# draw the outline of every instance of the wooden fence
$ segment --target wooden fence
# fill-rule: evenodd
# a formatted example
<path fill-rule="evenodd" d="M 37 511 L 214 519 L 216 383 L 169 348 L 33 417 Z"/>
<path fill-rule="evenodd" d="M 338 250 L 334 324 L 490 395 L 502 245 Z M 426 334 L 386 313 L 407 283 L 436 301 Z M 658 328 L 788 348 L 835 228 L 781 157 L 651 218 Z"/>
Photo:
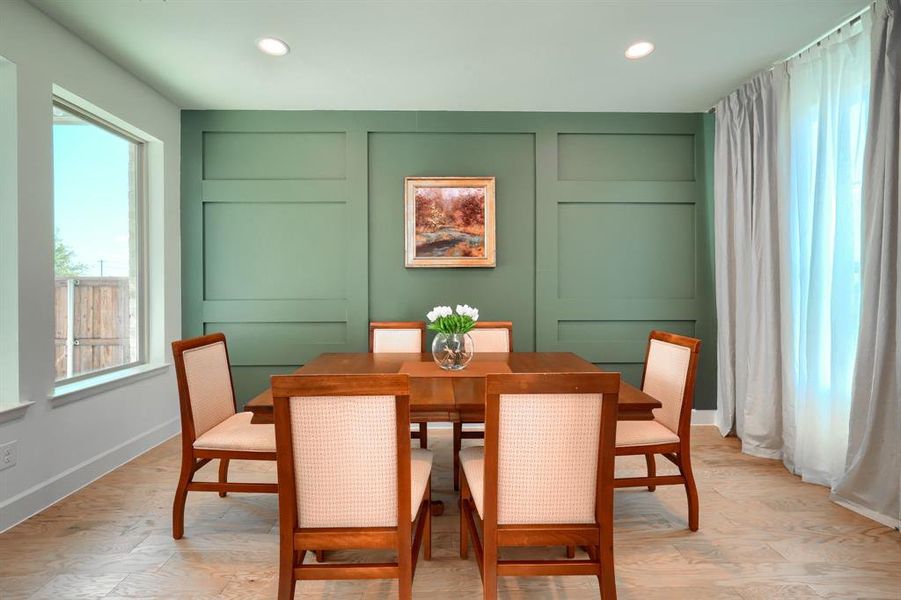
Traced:
<path fill-rule="evenodd" d="M 130 352 L 129 279 L 124 277 L 80 277 L 75 279 L 57 278 L 55 288 L 55 366 L 56 378 L 60 379 L 131 362 Z"/>

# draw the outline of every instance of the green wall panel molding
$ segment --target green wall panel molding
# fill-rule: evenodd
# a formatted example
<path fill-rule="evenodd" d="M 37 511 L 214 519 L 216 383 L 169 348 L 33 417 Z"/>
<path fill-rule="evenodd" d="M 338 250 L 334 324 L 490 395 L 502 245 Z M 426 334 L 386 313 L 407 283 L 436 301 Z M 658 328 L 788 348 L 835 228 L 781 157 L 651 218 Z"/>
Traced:
<path fill-rule="evenodd" d="M 515 329 L 514 342 L 517 350 L 530 351 L 535 349 L 534 324 L 535 210 L 534 136 L 530 134 L 488 133 L 431 133 L 374 133 L 369 136 L 369 306 L 372 320 L 425 319 L 425 313 L 437 304 L 468 304 L 478 307 L 483 320 L 511 320 Z M 497 267 L 485 269 L 405 269 L 404 264 L 404 176 L 472 176 L 493 175 L 496 179 Z"/>
<path fill-rule="evenodd" d="M 640 382 L 648 331 L 655 328 L 701 337 L 703 344 L 696 399 L 697 408 L 715 407 L 715 329 L 712 238 L 712 118 L 695 114 L 314 111 L 184 111 L 182 129 L 183 335 L 223 330 L 228 336 L 237 396 L 242 404 L 267 386 L 270 374 L 288 372 L 324 351 L 365 351 L 369 320 L 421 319 L 435 303 L 466 303 L 480 307 L 484 319 L 514 321 L 516 350 L 572 351 L 636 384 Z M 493 269 L 405 269 L 403 265 L 403 179 L 407 176 L 484 176 L 497 177 L 497 267 Z"/>
<path fill-rule="evenodd" d="M 345 159 L 346 137 L 344 132 L 331 133 L 319 132 L 208 132 L 203 134 L 203 171 L 205 180 L 226 180 L 241 179 L 264 180 L 325 179 L 344 179 L 346 174 L 346 163 Z"/>
<path fill-rule="evenodd" d="M 693 337 L 695 333 L 694 321 L 656 320 L 626 320 L 594 321 L 560 320 L 558 324 L 558 340 L 568 342 L 574 342 L 598 340 L 613 341 L 641 341 L 645 347 L 649 332 L 656 329 Z"/>
<path fill-rule="evenodd" d="M 695 297 L 695 217 L 693 204 L 640 204 L 636 203 L 614 204 L 608 203 L 584 204 L 558 204 L 558 292 L 560 298 L 629 298 L 682 299 Z M 586 276 L 585 268 L 587 264 L 593 265 L 591 274 Z"/>
<path fill-rule="evenodd" d="M 345 322 L 311 322 L 301 323 L 285 322 L 263 323 L 205 323 L 207 332 L 223 332 L 228 339 L 230 361 L 233 366 L 255 366 L 261 363 L 272 364 L 282 364 L 303 363 L 325 352 L 341 351 L 347 342 L 347 328 Z"/>
<path fill-rule="evenodd" d="M 690 204 L 696 202 L 698 185 L 694 182 L 673 181 L 669 182 L 655 181 L 583 181 L 559 180 L 553 185 L 558 203 L 615 203 L 619 204 L 636 203 L 649 203 L 653 204 L 670 203 Z"/>
<path fill-rule="evenodd" d="M 695 181 L 694 157 L 694 136 L 689 134 L 674 135 L 630 134 L 558 134 L 558 180 L 607 181 Z"/>
<path fill-rule="evenodd" d="M 350 191 L 346 180 L 207 180 L 202 182 L 202 196 L 204 202 L 232 203 L 347 203 Z"/>
<path fill-rule="evenodd" d="M 235 393 L 239 410 L 243 410 L 244 404 L 271 385 L 270 384 L 271 375 L 289 374 L 297 369 L 300 363 L 284 365 L 267 365 L 259 364 L 255 366 L 232 365 L 232 374 Z M 229 352 L 232 352 L 232 344 L 229 339 Z"/>
<path fill-rule="evenodd" d="M 204 297 L 208 300 L 267 300 L 345 298 L 345 278 L 347 225 L 346 204 L 277 203 L 271 204 L 237 203 L 205 203 L 204 208 Z"/>

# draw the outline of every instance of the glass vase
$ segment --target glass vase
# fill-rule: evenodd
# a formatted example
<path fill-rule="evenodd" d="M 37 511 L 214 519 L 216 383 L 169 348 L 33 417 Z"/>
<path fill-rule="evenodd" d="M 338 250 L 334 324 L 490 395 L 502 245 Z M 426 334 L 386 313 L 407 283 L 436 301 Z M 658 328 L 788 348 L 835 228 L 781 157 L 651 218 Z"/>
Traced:
<path fill-rule="evenodd" d="M 468 365 L 472 358 L 474 351 L 474 346 L 471 336 L 467 333 L 457 333 L 449 334 L 438 332 L 435 337 L 432 344 L 432 352 L 435 363 L 444 370 L 462 370 Z"/>

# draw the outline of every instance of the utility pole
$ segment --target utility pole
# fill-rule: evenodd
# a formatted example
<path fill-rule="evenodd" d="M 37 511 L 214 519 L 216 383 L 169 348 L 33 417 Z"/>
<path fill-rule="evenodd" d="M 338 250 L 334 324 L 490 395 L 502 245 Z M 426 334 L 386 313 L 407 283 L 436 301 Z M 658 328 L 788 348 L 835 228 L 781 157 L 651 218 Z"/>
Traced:
<path fill-rule="evenodd" d="M 104 275 L 104 260 L 102 259 L 99 260 L 100 268 L 100 277 L 102 278 Z"/>

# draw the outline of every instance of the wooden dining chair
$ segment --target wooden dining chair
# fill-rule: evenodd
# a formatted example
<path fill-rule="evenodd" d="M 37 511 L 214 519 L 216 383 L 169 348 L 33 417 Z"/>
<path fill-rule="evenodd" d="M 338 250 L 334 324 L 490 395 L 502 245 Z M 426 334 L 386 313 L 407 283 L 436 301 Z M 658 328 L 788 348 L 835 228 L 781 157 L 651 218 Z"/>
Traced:
<path fill-rule="evenodd" d="M 297 580 L 332 579 L 399 579 L 399 598 L 411 599 L 413 577 L 421 545 L 425 560 L 431 559 L 430 478 L 433 453 L 423 449 L 411 449 L 409 426 L 409 377 L 403 374 L 374 374 L 366 375 L 292 375 L 272 377 L 278 472 L 280 548 L 278 599 L 293 599 Z M 394 549 L 398 555 L 394 563 L 303 564 L 305 552 L 310 549 Z"/>
<path fill-rule="evenodd" d="M 473 345 L 476 353 L 481 352 L 492 352 L 507 353 L 512 352 L 513 344 L 513 324 L 509 321 L 502 321 L 490 322 L 484 321 L 476 323 L 475 328 L 468 333 L 473 338 Z M 464 424 L 472 424 L 461 422 L 453 422 L 453 441 L 454 473 L 453 478 L 454 490 L 459 490 L 459 453 L 461 449 L 463 439 L 484 439 L 484 431 L 479 429 L 473 430 L 463 430 Z"/>
<path fill-rule="evenodd" d="M 642 382 L 642 390 L 662 403 L 662 407 L 655 410 L 654 419 L 647 421 L 621 421 L 617 429 L 616 456 L 645 455 L 647 467 L 647 477 L 617 478 L 614 485 L 618 488 L 646 486 L 653 492 L 657 485 L 685 485 L 688 503 L 688 523 L 690 531 L 697 531 L 699 524 L 699 500 L 690 460 L 690 439 L 692 406 L 701 340 L 656 330 L 650 333 Z M 679 475 L 657 476 L 655 455 L 660 454 L 678 467 Z"/>
<path fill-rule="evenodd" d="M 460 454 L 461 501 L 460 558 L 467 558 L 467 532 L 472 541 L 483 584 L 484 599 L 497 598 L 497 576 L 597 575 L 603 600 L 616 599 L 613 556 L 613 480 L 619 373 L 510 374 L 487 375 L 486 386 L 485 445 L 464 448 Z M 501 560 L 497 551 L 500 547 L 575 545 L 586 546 L 589 558 L 578 560 Z"/>
<path fill-rule="evenodd" d="M 236 412 L 236 404 L 225 336 L 219 332 L 201 337 L 173 342 L 172 347 L 180 402 L 182 454 L 181 469 L 173 506 L 173 538 L 179 539 L 183 537 L 185 505 L 188 491 L 213 491 L 224 497 L 229 492 L 277 493 L 278 489 L 276 483 L 240 483 L 227 481 L 229 461 L 233 459 L 275 461 L 275 436 L 271 425 L 251 425 L 252 412 Z M 220 460 L 218 482 L 195 482 L 192 477 L 202 467 L 214 459 Z"/>
<path fill-rule="evenodd" d="M 509 321 L 480 321 L 475 324 L 475 328 L 469 332 L 473 342 L 474 350 L 476 353 L 485 352 L 492 352 L 507 353 L 512 351 L 513 345 L 513 324 Z"/>
<path fill-rule="evenodd" d="M 411 321 L 409 322 L 370 322 L 369 329 L 369 353 L 426 353 L 426 324 L 422 321 Z M 411 438 L 419 440 L 420 448 L 428 448 L 428 422 L 418 422 L 416 431 L 411 431 Z"/>

